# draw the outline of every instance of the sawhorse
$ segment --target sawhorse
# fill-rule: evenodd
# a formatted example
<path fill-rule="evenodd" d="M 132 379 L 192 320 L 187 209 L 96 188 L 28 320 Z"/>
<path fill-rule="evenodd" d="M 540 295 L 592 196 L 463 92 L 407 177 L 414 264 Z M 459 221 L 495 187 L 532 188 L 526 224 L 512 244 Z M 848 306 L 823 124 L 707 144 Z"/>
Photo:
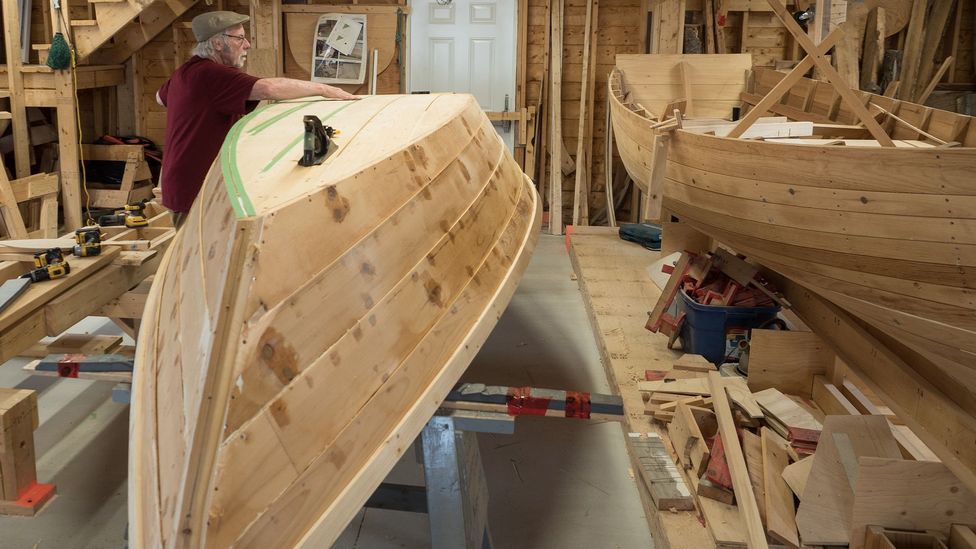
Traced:
<path fill-rule="evenodd" d="M 488 491 L 479 449 L 476 433 L 513 434 L 515 417 L 504 413 L 441 409 L 425 426 L 418 441 L 424 469 L 426 487 L 389 484 L 383 483 L 366 503 L 367 507 L 426 513 L 429 519 L 432 549 L 490 549 L 492 544 L 487 521 Z"/>

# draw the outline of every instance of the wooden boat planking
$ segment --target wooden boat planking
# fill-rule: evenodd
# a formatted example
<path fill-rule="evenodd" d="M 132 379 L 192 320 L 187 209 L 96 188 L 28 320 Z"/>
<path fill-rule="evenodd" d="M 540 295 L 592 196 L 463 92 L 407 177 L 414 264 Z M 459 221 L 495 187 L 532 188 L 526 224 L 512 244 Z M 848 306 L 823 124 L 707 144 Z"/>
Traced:
<path fill-rule="evenodd" d="M 866 106 L 879 105 L 942 141 L 961 143 L 955 147 L 894 148 L 799 144 L 723 138 L 678 129 L 671 134 L 662 192 L 664 210 L 691 226 L 806 287 L 878 331 L 883 340 L 899 342 L 914 354 L 912 366 L 961 411 L 964 428 L 929 429 L 931 434 L 963 463 L 976 463 L 976 445 L 958 441 L 976 425 L 976 285 L 973 281 L 976 262 L 976 125 L 971 117 L 896 101 L 858 91 Z M 836 124 L 852 124 L 853 112 L 841 105 L 828 84 L 803 79 L 784 100 L 778 114 Z M 652 121 L 625 107 L 623 99 L 629 79 L 621 73 L 618 87 L 611 87 L 615 134 L 620 141 L 628 126 L 642 132 L 631 139 L 642 150 Z M 755 71 L 755 95 L 760 97 L 784 77 L 780 72 Z M 894 139 L 926 139 L 917 130 L 888 119 L 886 129 Z M 635 179 L 648 172 L 646 164 L 629 162 L 623 145 L 620 153 L 628 170 Z M 680 79 L 671 59 L 660 62 L 671 65 L 671 81 Z M 904 402 L 906 409 L 926 413 Z"/>
<path fill-rule="evenodd" d="M 505 307 L 527 262 L 542 220 L 539 198 L 472 97 L 459 95 L 426 96 L 378 96 L 354 102 L 308 101 L 276 104 L 252 114 L 233 128 L 194 208 L 163 261 L 149 297 L 139 344 L 130 430 L 130 536 L 137 545 L 151 547 L 208 547 L 329 546 L 418 433 L 478 350 Z M 302 115 L 314 114 L 341 131 L 338 149 L 319 167 L 301 168 L 294 161 L 301 155 Z"/>

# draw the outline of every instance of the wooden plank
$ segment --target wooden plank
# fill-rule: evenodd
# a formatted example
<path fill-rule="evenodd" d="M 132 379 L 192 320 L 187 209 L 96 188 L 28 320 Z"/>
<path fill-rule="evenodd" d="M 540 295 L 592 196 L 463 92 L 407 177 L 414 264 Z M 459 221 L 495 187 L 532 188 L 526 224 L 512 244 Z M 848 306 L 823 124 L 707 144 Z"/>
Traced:
<path fill-rule="evenodd" d="M 13 501 L 36 480 L 36 468 L 34 451 L 33 432 L 38 425 L 37 394 L 34 390 L 0 388 L 0 500 Z"/>
<path fill-rule="evenodd" d="M 738 407 L 749 417 L 755 419 L 762 419 L 764 416 L 763 411 L 757 402 L 753 397 L 751 392 L 746 383 L 745 379 L 737 376 L 726 379 L 726 389 L 730 400 Z"/>
<path fill-rule="evenodd" d="M 561 235 L 563 231 L 562 216 L 562 191 L 563 175 L 561 170 L 562 162 L 562 97 L 561 90 L 562 82 L 563 21 L 564 5 L 564 0 L 552 0 L 555 6 L 551 11 L 551 51 L 560 53 L 551 55 L 551 75 L 549 108 L 550 112 L 550 146 L 551 150 L 549 212 L 549 233 L 555 235 Z"/>
<path fill-rule="evenodd" d="M 809 332 L 768 330 L 753 329 L 751 334 L 749 356 L 748 387 L 754 392 L 775 388 L 785 393 L 808 397 L 812 394 L 814 376 L 825 374 L 833 363 L 834 355 L 827 345 L 816 334 Z"/>
<path fill-rule="evenodd" d="M 921 93 L 917 97 L 916 102 L 920 104 L 924 104 L 941 80 L 955 59 L 950 56 L 945 59 L 940 66 L 931 80 Z"/>
<path fill-rule="evenodd" d="M 941 46 L 948 19 L 956 0 L 929 0 L 931 5 L 925 20 L 925 35 L 921 51 L 921 55 L 917 77 L 911 101 L 920 104 L 925 104 L 921 98 L 931 79 L 935 65 L 935 59 Z M 938 77 L 935 82 L 942 78 Z"/>
<path fill-rule="evenodd" d="M 843 394 L 835 385 L 826 382 L 826 378 L 820 375 L 814 376 L 813 386 L 812 399 L 823 411 L 825 415 L 860 415 L 859 411 Z"/>
<path fill-rule="evenodd" d="M 668 425 L 668 434 L 683 469 L 687 471 L 690 478 L 699 478 L 704 472 L 709 460 L 710 454 L 706 439 L 714 436 L 717 430 L 717 424 L 713 412 L 699 408 L 694 408 L 683 403 L 679 403 L 675 409 L 674 418 Z M 704 425 L 705 431 L 703 433 L 700 423 Z"/>
<path fill-rule="evenodd" d="M 797 498 L 801 500 L 805 489 L 813 463 L 813 456 L 809 456 L 785 467 L 782 472 L 782 477 Z"/>
<path fill-rule="evenodd" d="M 710 385 L 706 379 L 698 378 L 692 379 L 680 379 L 672 381 L 638 381 L 638 390 L 645 392 L 664 392 L 691 395 L 698 395 L 707 396 L 711 394 L 711 390 Z"/>
<path fill-rule="evenodd" d="M 573 232 L 570 236 L 570 257 L 579 282 L 595 338 L 611 387 L 618 390 L 624 401 L 628 431 L 665 433 L 665 427 L 643 415 L 644 402 L 636 388 L 635 370 L 652 368 L 668 370 L 675 361 L 675 354 L 665 347 L 666 336 L 647 333 L 640 321 L 634 323 L 632 304 L 655 300 L 660 290 L 646 277 L 647 267 L 657 259 L 657 255 L 620 240 L 613 228 L 591 227 L 584 233 Z M 647 490 L 638 482 L 638 490 L 652 535 L 661 547 L 709 547 L 713 542 L 709 532 L 725 527 L 719 534 L 725 539 L 731 539 L 725 532 L 737 533 L 738 520 L 735 508 L 731 507 L 731 520 L 719 518 L 712 503 L 704 500 L 701 506 L 709 527 L 702 526 L 697 513 L 658 511 Z M 642 318 L 646 310 L 637 308 L 637 312 Z"/>
<path fill-rule="evenodd" d="M 775 388 L 768 388 L 753 394 L 753 397 L 766 414 L 788 429 L 795 428 L 813 430 L 822 430 L 822 425 L 813 415 Z"/>
<path fill-rule="evenodd" d="M 950 549 L 976 549 L 976 534 L 972 527 L 960 524 L 953 524 L 950 529 L 949 540 L 949 545 Z"/>
<path fill-rule="evenodd" d="M 655 133 L 653 140 L 653 151 L 651 161 L 651 170 L 648 180 L 648 190 L 642 214 L 643 222 L 655 222 L 661 219 L 661 209 L 666 175 L 667 157 L 671 138 L 669 134 L 663 133 Z"/>
<path fill-rule="evenodd" d="M 626 82 L 632 86 L 629 100 L 646 108 L 652 116 L 662 116 L 666 105 L 682 98 L 685 94 L 679 67 L 684 62 L 691 82 L 691 88 L 694 99 L 692 107 L 685 110 L 687 117 L 711 117 L 728 119 L 733 107 L 740 104 L 739 94 L 745 89 L 746 72 L 753 65 L 750 54 L 718 55 L 697 54 L 693 55 L 658 54 L 652 55 L 620 54 L 616 55 L 616 66 L 623 72 Z"/>
<path fill-rule="evenodd" d="M 703 0 L 703 8 L 702 12 L 705 28 L 705 54 L 715 54 L 716 52 L 714 22 L 715 24 L 714 17 L 713 0 Z"/>
<path fill-rule="evenodd" d="M 914 0 L 904 45 L 901 71 L 898 78 L 900 83 L 897 98 L 912 101 L 915 93 L 915 88 L 919 73 L 924 36 L 925 21 L 929 0 Z"/>
<path fill-rule="evenodd" d="M 851 522 L 851 513 L 854 503 L 854 495 L 833 437 L 835 433 L 845 434 L 850 439 L 853 454 L 859 458 L 866 457 L 900 458 L 900 452 L 885 419 L 877 416 L 827 416 L 811 470 L 797 513 L 796 520 L 800 537 L 806 545 L 839 545 L 853 542 L 850 536 Z"/>
<path fill-rule="evenodd" d="M 725 383 L 718 372 L 710 372 L 708 380 L 713 394 L 715 412 L 718 420 L 719 430 L 725 445 L 726 454 L 740 513 L 746 525 L 749 549 L 768 548 L 765 532 L 759 514 L 756 497 L 753 491 L 743 454 L 736 432 L 736 428 L 727 396 L 724 389 Z"/>
<path fill-rule="evenodd" d="M 763 527 L 767 527 L 767 518 L 765 484 L 763 447 L 760 437 L 748 430 L 744 429 L 740 431 L 741 437 L 741 443 L 752 487 L 755 494 L 760 519 Z"/>
<path fill-rule="evenodd" d="M 883 61 L 885 47 L 885 8 L 877 5 L 868 12 L 864 36 L 864 46 L 862 56 L 862 64 L 860 74 L 860 89 L 875 92 L 882 91 L 878 87 L 878 77 Z"/>
<path fill-rule="evenodd" d="M 860 457 L 859 462 L 858 482 L 854 493 L 850 540 L 850 549 L 859 549 L 863 547 L 866 526 L 873 525 L 896 529 L 948 531 L 953 523 L 976 524 L 976 494 L 968 490 L 942 463 L 913 461 L 872 457 Z"/>
<path fill-rule="evenodd" d="M 653 21 L 651 41 L 651 53 L 662 54 L 682 54 L 686 0 L 675 0 L 665 2 L 656 2 L 653 7 Z"/>
<path fill-rule="evenodd" d="M 584 44 L 582 66 L 582 76 L 580 85 L 579 118 L 577 138 L 576 167 L 573 206 L 573 226 L 588 225 L 588 186 L 590 177 L 592 146 L 592 113 L 595 82 L 595 53 L 597 36 L 595 30 L 599 4 L 598 0 L 587 0 Z"/>
<path fill-rule="evenodd" d="M 676 370 L 683 370 L 707 373 L 716 369 L 715 365 L 709 362 L 701 355 L 686 353 L 681 356 L 673 364 L 673 368 Z"/>
<path fill-rule="evenodd" d="M 678 291 L 679 291 L 681 280 L 692 259 L 690 254 L 682 252 L 676 263 L 667 283 L 661 292 L 656 303 L 649 316 L 646 326 L 650 327 L 653 331 L 657 331 L 660 325 L 660 320 Z"/>
<path fill-rule="evenodd" d="M 641 476 L 658 508 L 662 510 L 674 509 L 679 510 L 694 510 L 694 499 L 672 459 L 661 436 L 656 433 L 647 433 L 645 437 L 640 433 L 628 433 L 628 441 L 631 451 L 635 454 Z"/>
<path fill-rule="evenodd" d="M 786 441 L 764 426 L 761 430 L 761 443 L 767 532 L 771 537 L 792 547 L 799 547 L 799 540 L 796 526 L 795 511 L 793 497 L 790 487 L 784 477 L 784 471 L 789 465 L 789 460 Z"/>

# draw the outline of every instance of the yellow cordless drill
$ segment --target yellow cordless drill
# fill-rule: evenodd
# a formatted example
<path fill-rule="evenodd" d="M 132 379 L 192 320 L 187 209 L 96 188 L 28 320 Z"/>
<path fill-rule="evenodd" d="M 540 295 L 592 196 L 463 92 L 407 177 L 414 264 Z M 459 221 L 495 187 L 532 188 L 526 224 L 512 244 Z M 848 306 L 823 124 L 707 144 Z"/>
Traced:
<path fill-rule="evenodd" d="M 70 266 L 66 260 L 60 248 L 52 248 L 34 254 L 34 258 L 35 268 L 27 273 L 21 276 L 21 278 L 27 278 L 34 282 L 38 282 L 60 278 L 70 273 Z"/>

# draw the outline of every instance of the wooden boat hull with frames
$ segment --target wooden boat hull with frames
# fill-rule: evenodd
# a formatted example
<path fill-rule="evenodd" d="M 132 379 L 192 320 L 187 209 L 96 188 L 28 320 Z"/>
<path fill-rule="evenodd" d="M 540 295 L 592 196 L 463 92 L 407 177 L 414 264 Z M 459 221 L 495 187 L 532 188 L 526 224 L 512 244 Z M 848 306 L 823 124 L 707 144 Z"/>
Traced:
<path fill-rule="evenodd" d="M 798 120 L 841 126 L 817 128 L 826 137 L 852 137 L 827 145 L 724 138 L 679 129 L 671 133 L 662 187 L 649 192 L 663 192 L 663 215 L 671 216 L 787 277 L 843 309 L 875 332 L 884 344 L 905 347 L 918 374 L 946 396 L 964 415 L 965 429 L 971 430 L 976 414 L 976 123 L 973 118 L 861 92 L 855 92 L 868 108 L 875 104 L 909 123 L 882 120 L 897 147 L 881 147 L 854 128 L 854 117 L 827 83 L 803 79 L 770 111 Z M 653 119 L 624 104 L 627 97 L 639 96 L 639 90 L 627 90 L 627 73 L 617 73 L 610 88 L 614 132 L 617 140 L 638 145 L 620 145 L 622 159 L 632 178 L 639 181 L 650 169 L 645 149 L 652 138 Z M 976 443 L 948 425 L 932 434 L 972 470 L 976 459 Z M 780 72 L 757 70 L 753 75 L 754 89 L 739 91 L 740 98 L 756 102 L 785 76 Z M 905 388 L 906 393 L 891 396 L 921 415 L 918 393 Z M 646 64 L 667 64 L 673 81 L 681 78 L 673 62 L 644 55 Z M 643 154 L 638 163 L 624 154 L 629 147 Z M 941 141 L 962 146 L 937 147 Z"/>
<path fill-rule="evenodd" d="M 232 129 L 194 207 L 163 260 L 150 293 L 139 340 L 130 425 L 129 519 L 131 544 L 140 547 L 329 547 L 410 444 L 475 355 L 507 304 L 530 257 L 542 219 L 538 196 L 473 98 L 464 94 L 423 96 L 375 96 L 352 102 L 302 100 L 275 104 L 252 113 Z M 302 117 L 311 113 L 340 131 L 337 149 L 319 166 L 300 168 Z"/>

